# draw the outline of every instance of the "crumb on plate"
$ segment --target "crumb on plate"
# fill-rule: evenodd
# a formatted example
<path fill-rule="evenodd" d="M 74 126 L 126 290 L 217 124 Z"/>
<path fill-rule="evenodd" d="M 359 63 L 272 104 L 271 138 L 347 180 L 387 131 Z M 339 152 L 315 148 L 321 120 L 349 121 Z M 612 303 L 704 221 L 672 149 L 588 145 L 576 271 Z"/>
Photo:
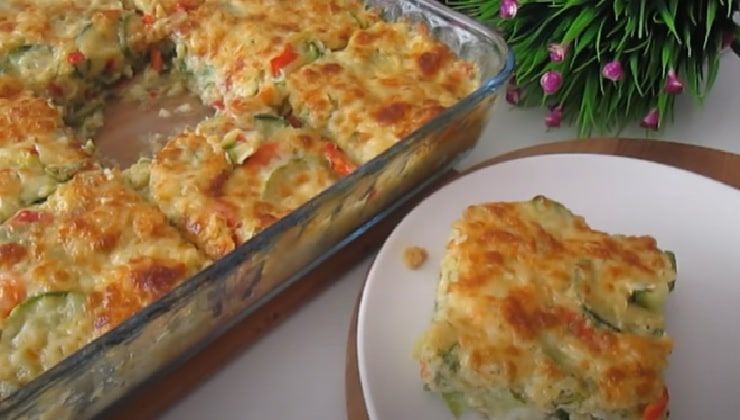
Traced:
<path fill-rule="evenodd" d="M 416 246 L 411 246 L 404 249 L 403 260 L 407 267 L 414 270 L 420 268 L 424 264 L 428 257 L 428 253 L 424 248 Z"/>

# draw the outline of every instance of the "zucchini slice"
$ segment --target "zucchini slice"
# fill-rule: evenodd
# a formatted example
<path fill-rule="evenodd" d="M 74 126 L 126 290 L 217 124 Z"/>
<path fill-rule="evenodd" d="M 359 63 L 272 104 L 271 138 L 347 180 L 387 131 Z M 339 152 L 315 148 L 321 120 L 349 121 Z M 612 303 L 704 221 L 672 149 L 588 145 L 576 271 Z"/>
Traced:
<path fill-rule="evenodd" d="M 327 173 L 327 168 L 317 158 L 300 158 L 292 159 L 283 165 L 278 167 L 271 172 L 262 191 L 262 198 L 267 201 L 274 203 L 281 203 L 287 199 L 292 200 L 307 201 L 316 194 L 316 189 L 328 186 L 328 177 L 326 184 L 320 179 L 321 175 Z M 305 193 L 299 186 L 303 184 L 308 184 L 312 186 Z"/>
<path fill-rule="evenodd" d="M 55 59 L 54 50 L 51 46 L 43 44 L 25 44 L 17 47 L 8 53 L 4 67 L 9 70 L 13 70 L 19 75 L 31 77 L 35 78 L 41 76 L 52 76 L 57 74 L 57 63 Z"/>
<path fill-rule="evenodd" d="M 324 54 L 324 49 L 318 42 L 310 41 L 302 44 L 302 54 L 305 58 L 305 62 L 312 62 L 316 60 Z"/>
<path fill-rule="evenodd" d="M 630 294 L 629 301 L 630 304 L 634 304 L 650 311 L 660 311 L 665 303 L 670 292 L 670 285 L 661 285 L 654 287 L 636 290 L 635 290 Z"/>
<path fill-rule="evenodd" d="M 606 320 L 606 318 L 593 309 L 584 304 L 583 303 L 581 308 L 583 312 L 587 317 L 593 321 L 595 325 L 601 327 L 617 332 L 621 332 L 621 329 L 612 323 Z"/>
<path fill-rule="evenodd" d="M 664 253 L 668 259 L 675 274 L 676 273 L 677 275 L 677 263 L 676 258 L 674 252 L 670 251 L 664 251 Z M 668 283 L 668 287 L 670 292 L 672 292 L 673 291 L 675 287 L 676 279 L 674 279 Z"/>
<path fill-rule="evenodd" d="M 276 115 L 270 114 L 256 114 L 253 118 L 256 128 L 262 133 L 266 136 L 269 136 L 279 129 L 286 128 L 289 124 L 281 117 Z"/>
<path fill-rule="evenodd" d="M 446 392 L 441 394 L 443 400 L 447 406 L 454 418 L 459 418 L 463 412 L 465 407 L 463 400 L 464 399 L 462 393 L 456 392 Z"/>
<path fill-rule="evenodd" d="M 81 347 L 93 337 L 93 327 L 92 316 L 87 309 L 86 295 L 78 292 L 56 291 L 32 296 L 13 309 L 7 318 L 0 322 L 0 353 L 9 357 L 2 362 L 13 364 L 23 381 L 29 380 L 56 364 Z"/>
<path fill-rule="evenodd" d="M 232 165 L 241 165 L 248 158 L 255 153 L 255 145 L 251 142 L 234 142 L 224 146 L 227 156 Z"/>
<path fill-rule="evenodd" d="M 18 305 L 12 310 L 3 324 L 3 338 L 11 326 L 22 324 L 26 321 L 35 319 L 39 320 L 44 319 L 53 323 L 57 319 L 67 313 L 67 309 L 73 309 L 81 304 L 84 306 L 84 295 L 77 293 L 66 291 L 55 291 L 44 293 L 30 297 Z"/>

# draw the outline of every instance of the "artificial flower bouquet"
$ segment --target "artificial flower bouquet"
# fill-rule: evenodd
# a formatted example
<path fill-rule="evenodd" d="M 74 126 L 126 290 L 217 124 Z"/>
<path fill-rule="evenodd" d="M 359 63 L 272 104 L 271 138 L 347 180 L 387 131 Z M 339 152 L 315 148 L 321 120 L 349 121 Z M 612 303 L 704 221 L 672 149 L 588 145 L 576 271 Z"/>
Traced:
<path fill-rule="evenodd" d="M 513 49 L 517 60 L 516 74 L 506 93 L 507 102 L 517 106 L 535 106 L 547 108 L 543 123 L 548 127 L 559 127 L 563 120 L 575 122 L 582 136 L 617 132 L 629 125 L 638 123 L 648 129 L 656 130 L 672 118 L 675 98 L 686 91 L 700 102 L 711 89 L 719 70 L 721 51 L 731 48 L 740 56 L 740 28 L 733 19 L 740 8 L 739 0 L 449 0 L 445 4 L 484 21 L 501 31 Z"/>

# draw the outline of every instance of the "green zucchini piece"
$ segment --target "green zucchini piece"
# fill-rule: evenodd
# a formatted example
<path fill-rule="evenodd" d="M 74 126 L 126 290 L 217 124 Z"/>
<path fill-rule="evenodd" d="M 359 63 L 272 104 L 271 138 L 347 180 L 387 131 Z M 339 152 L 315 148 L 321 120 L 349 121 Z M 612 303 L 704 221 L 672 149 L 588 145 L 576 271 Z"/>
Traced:
<path fill-rule="evenodd" d="M 72 178 L 74 174 L 78 172 L 80 168 L 80 165 L 76 165 L 51 165 L 44 167 L 44 172 L 55 180 L 59 182 L 63 182 L 67 181 Z"/>
<path fill-rule="evenodd" d="M 664 253 L 669 260 L 672 268 L 677 274 L 677 263 L 676 258 L 674 252 L 670 251 L 664 251 Z"/>
<path fill-rule="evenodd" d="M 13 69 L 19 74 L 29 74 L 33 75 L 46 73 L 56 65 L 53 48 L 51 46 L 42 44 L 25 44 L 17 47 L 7 54 L 7 69 Z"/>
<path fill-rule="evenodd" d="M 509 391 L 513 399 L 520 403 L 526 403 L 526 398 L 523 394 L 512 389 L 509 389 Z"/>
<path fill-rule="evenodd" d="M 458 392 L 446 392 L 441 394 L 444 401 L 448 408 L 455 418 L 459 418 L 462 413 L 464 409 L 463 395 Z"/>
<path fill-rule="evenodd" d="M 94 114 L 98 111 L 102 109 L 104 105 L 103 99 L 96 99 L 88 102 L 78 108 L 74 109 L 72 112 L 65 116 L 65 123 L 71 126 L 76 127 L 80 127 L 84 123 L 86 119 Z"/>
<path fill-rule="evenodd" d="M 458 344 L 454 344 L 441 355 L 443 363 L 446 365 L 453 374 L 458 372 L 460 367 L 459 358 L 457 351 L 459 347 Z"/>
<path fill-rule="evenodd" d="M 40 46 L 39 44 L 25 44 L 17 47 L 13 49 L 8 53 L 8 57 L 12 60 L 16 59 L 27 52 L 31 50 Z"/>
<path fill-rule="evenodd" d="M 70 292 L 66 291 L 56 291 L 52 292 L 47 292 L 28 298 L 24 301 L 12 309 L 5 323 L 12 323 L 21 320 L 32 311 L 33 311 L 38 304 L 43 301 L 51 303 L 53 301 L 66 299 Z"/>
<path fill-rule="evenodd" d="M 543 340 L 543 352 L 554 361 L 556 365 L 557 365 L 565 371 L 567 371 L 571 368 L 571 364 L 570 360 L 567 356 L 558 345 L 552 344 L 550 341 L 552 340 Z"/>
<path fill-rule="evenodd" d="M 594 310 L 590 308 L 584 304 L 582 304 L 581 308 L 584 314 L 590 319 L 598 326 L 604 328 L 609 329 L 616 332 L 621 332 L 620 328 L 616 326 L 608 321 Z"/>
<path fill-rule="evenodd" d="M 14 355 L 5 359 L 17 367 L 20 362 L 23 366 L 25 375 L 36 376 L 65 358 L 71 352 L 81 347 L 93 337 L 93 316 L 87 309 L 87 295 L 79 292 L 63 291 L 54 291 L 40 294 L 29 298 L 12 310 L 8 317 L 0 322 L 0 351 L 5 355 Z"/>
<path fill-rule="evenodd" d="M 277 203 L 283 198 L 281 194 L 281 186 L 288 185 L 294 184 L 294 179 L 299 175 L 303 173 L 309 173 L 318 169 L 321 164 L 318 160 L 308 158 L 296 158 L 277 168 L 271 172 L 265 184 L 262 195 L 263 200 Z"/>
<path fill-rule="evenodd" d="M 268 136 L 274 132 L 278 130 L 283 128 L 288 127 L 288 123 L 281 117 L 276 115 L 270 114 L 258 114 L 253 117 L 253 119 L 256 127 L 259 131 Z"/>
<path fill-rule="evenodd" d="M 227 156 L 232 165 L 240 165 L 255 152 L 255 146 L 250 142 L 235 142 L 224 147 L 224 150 L 226 150 Z"/>
<path fill-rule="evenodd" d="M 666 286 L 658 286 L 658 287 L 636 290 L 631 293 L 629 299 L 629 303 L 634 304 L 651 311 L 657 311 L 661 309 L 665 303 L 671 285 Z"/>
<path fill-rule="evenodd" d="M 303 52 L 308 61 L 310 62 L 314 61 L 323 55 L 323 49 L 317 42 L 310 41 L 303 44 Z"/>
<path fill-rule="evenodd" d="M 262 122 L 274 124 L 279 124 L 286 125 L 286 124 L 285 120 L 281 117 L 276 115 L 270 114 L 258 114 L 253 116 L 254 120 L 258 122 Z"/>
<path fill-rule="evenodd" d="M 674 272 L 675 273 L 677 273 L 677 263 L 675 255 L 672 251 L 664 251 L 664 253 L 669 260 L 669 261 Z M 669 292 L 673 291 L 675 287 L 676 279 L 674 279 L 668 283 Z"/>

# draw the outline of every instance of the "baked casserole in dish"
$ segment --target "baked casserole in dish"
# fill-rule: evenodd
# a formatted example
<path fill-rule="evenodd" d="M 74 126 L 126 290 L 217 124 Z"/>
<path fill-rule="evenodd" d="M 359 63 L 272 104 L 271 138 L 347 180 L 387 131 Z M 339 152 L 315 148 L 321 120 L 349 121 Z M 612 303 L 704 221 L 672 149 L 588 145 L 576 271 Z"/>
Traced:
<path fill-rule="evenodd" d="M 504 43 L 489 31 L 428 1 L 405 2 L 342 0 L 97 0 L 7 0 L 0 7 L 0 301 L 0 413 L 11 415 L 87 416 L 97 413 L 137 384 L 209 339 L 315 264 L 441 173 L 477 140 L 493 100 L 493 92 L 507 80 L 514 62 Z M 103 123 L 102 110 L 125 89 L 145 95 L 155 95 L 135 79 L 144 75 L 148 81 L 180 80 L 216 113 L 164 140 L 155 151 L 127 167 L 112 166 L 95 151 L 95 138 Z M 135 347 L 149 341 L 148 358 L 136 359 Z M 281 264 L 270 256 L 286 257 Z"/>

